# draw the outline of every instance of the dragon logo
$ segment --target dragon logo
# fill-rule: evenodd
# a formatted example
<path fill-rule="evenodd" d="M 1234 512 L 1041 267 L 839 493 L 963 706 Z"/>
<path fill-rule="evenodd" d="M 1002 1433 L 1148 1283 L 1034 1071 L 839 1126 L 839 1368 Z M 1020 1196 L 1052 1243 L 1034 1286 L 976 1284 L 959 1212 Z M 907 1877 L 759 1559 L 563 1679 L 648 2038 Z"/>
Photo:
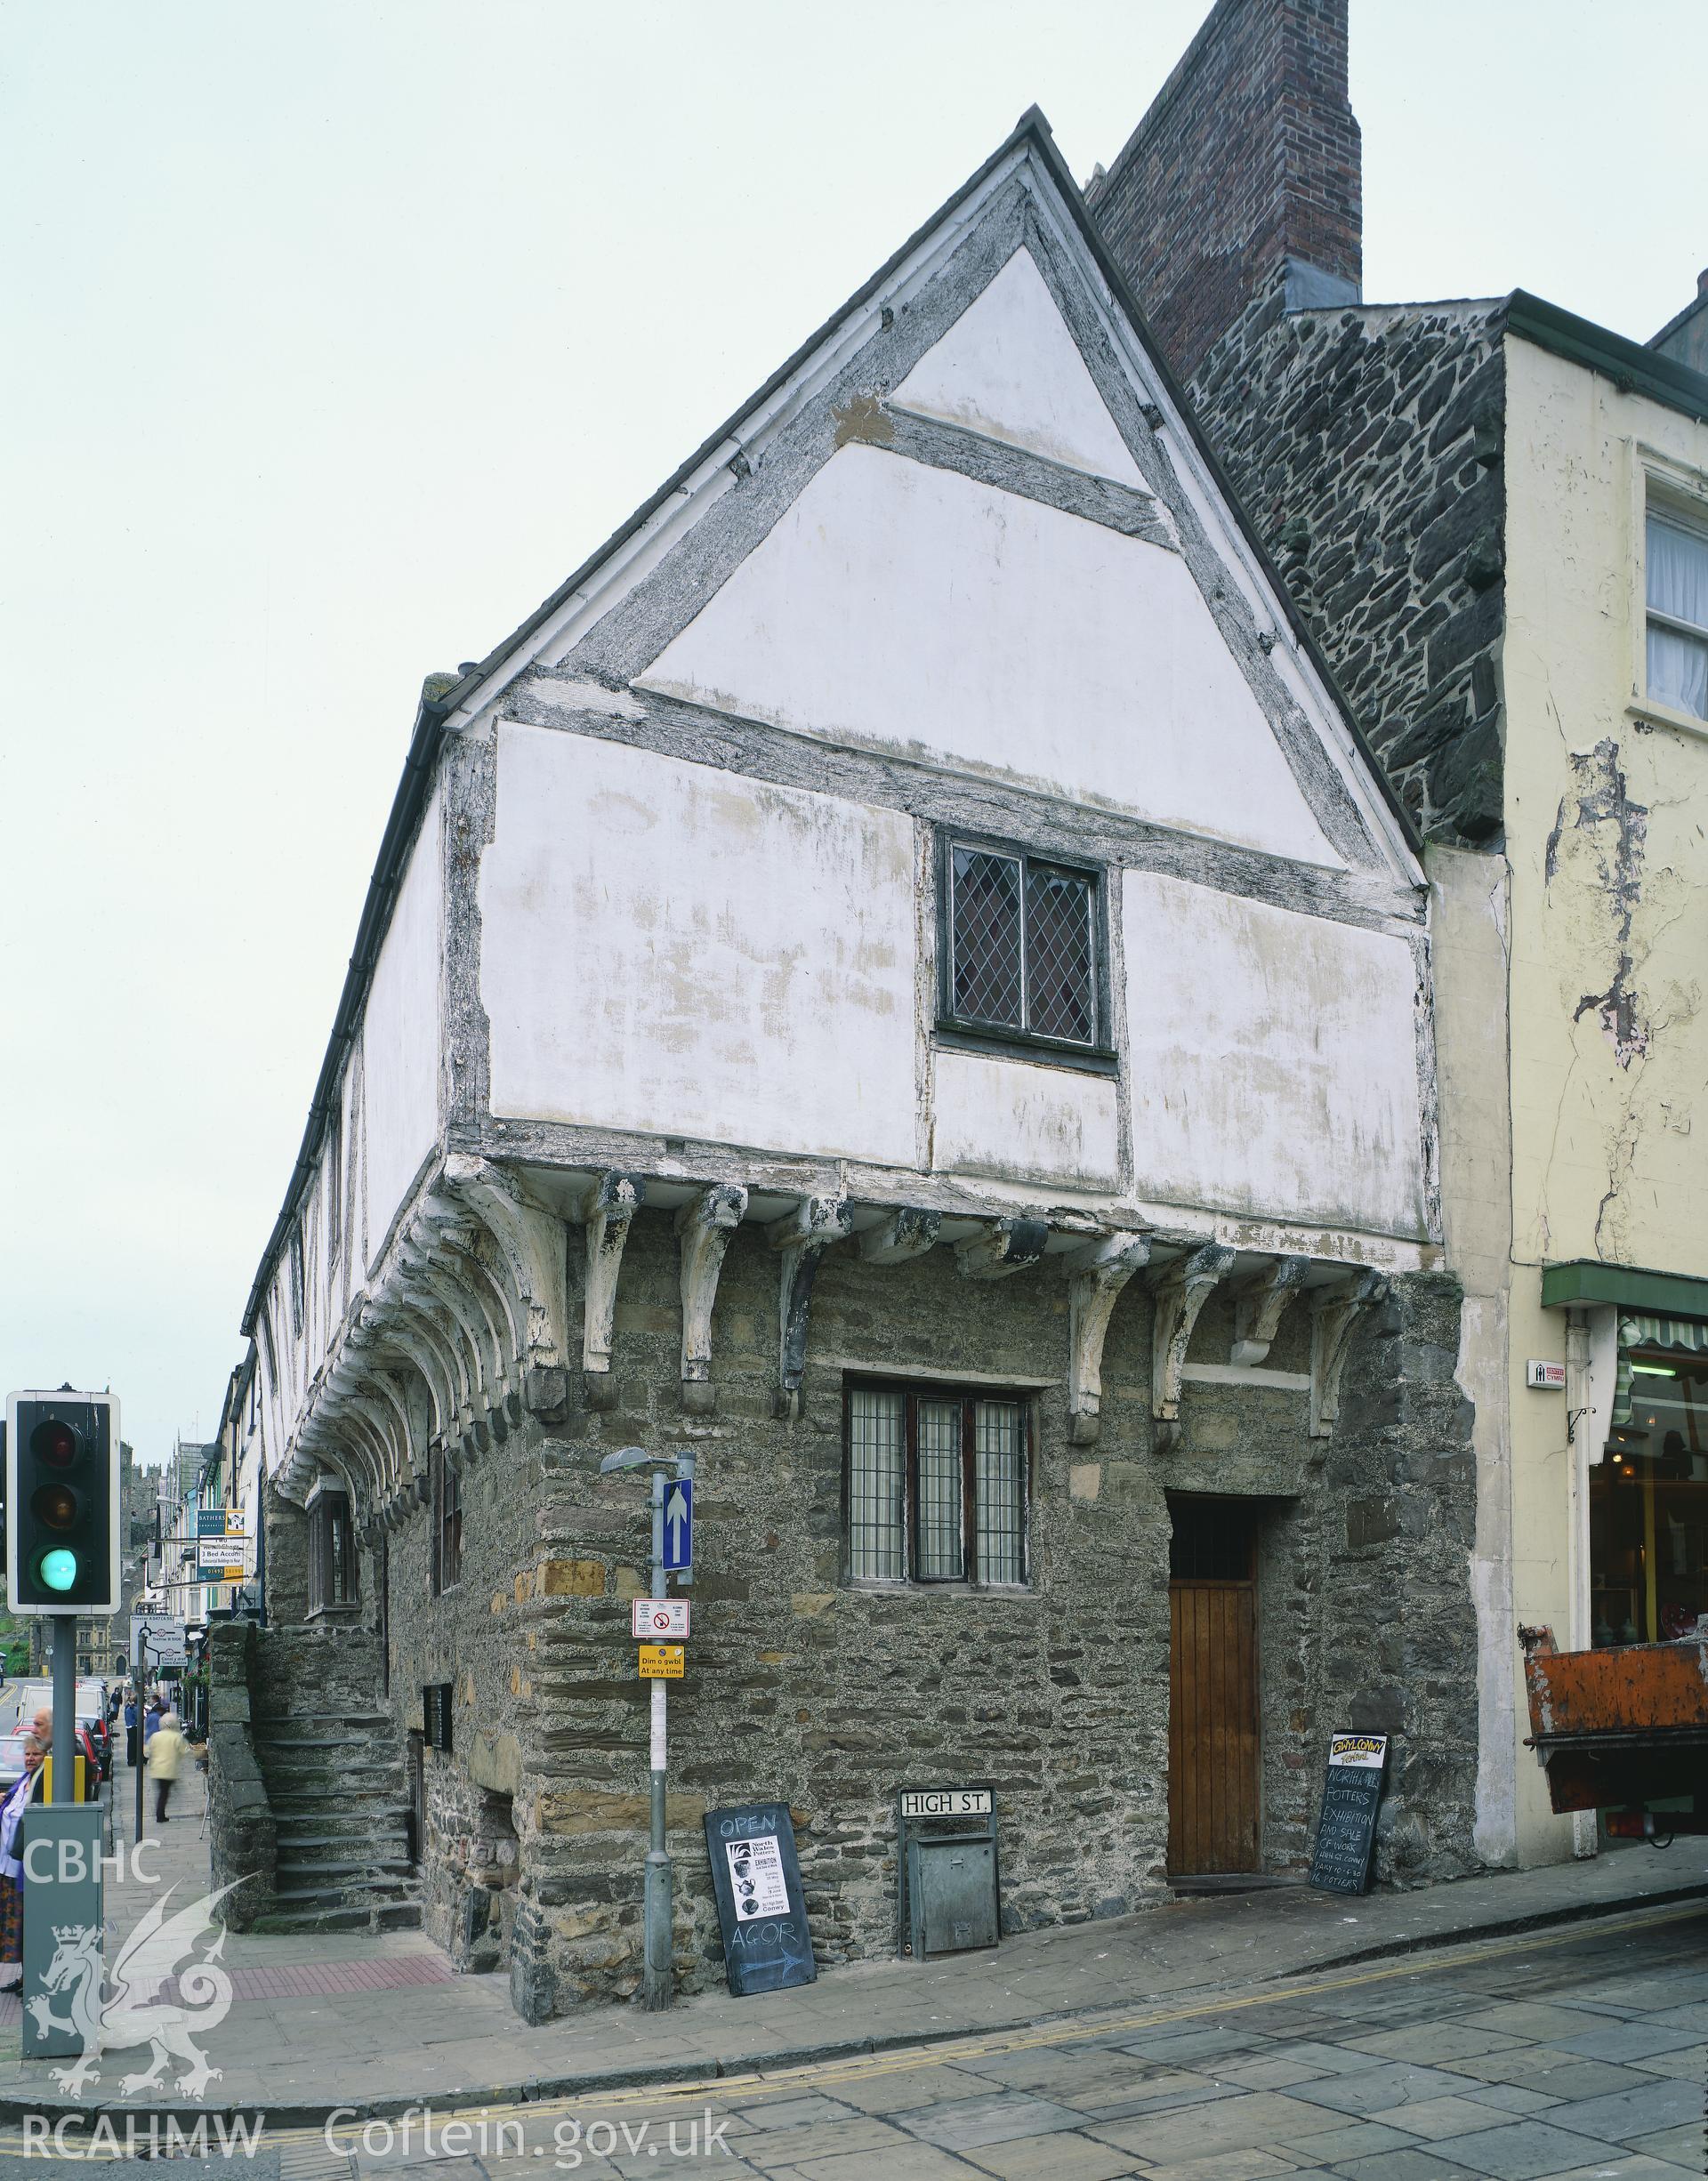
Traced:
<path fill-rule="evenodd" d="M 122 2077 L 122 2095 L 158 2087 L 170 2056 L 187 2067 L 174 2080 L 177 2091 L 199 2099 L 222 2072 L 209 2065 L 197 2042 L 222 2022 L 234 2000 L 230 1976 L 221 1960 L 225 1935 L 211 1912 L 238 1879 L 166 1916 L 174 1885 L 156 1902 L 125 1943 L 112 1968 L 110 1995 L 102 2000 L 102 1935 L 99 1926 L 53 1927 L 55 1950 L 43 1981 L 44 1989 L 28 2001 L 39 2034 L 58 2029 L 79 2040 L 82 2054 L 74 2065 L 52 2069 L 55 2081 L 74 2098 L 100 2079 L 97 2061 L 101 2049 L 125 2050 L 148 2044 L 153 2052 L 150 2068 Z M 188 1959 L 202 1933 L 217 1928 L 219 1935 L 199 1960 Z M 65 1992 L 68 2015 L 55 2011 L 54 1995 Z"/>

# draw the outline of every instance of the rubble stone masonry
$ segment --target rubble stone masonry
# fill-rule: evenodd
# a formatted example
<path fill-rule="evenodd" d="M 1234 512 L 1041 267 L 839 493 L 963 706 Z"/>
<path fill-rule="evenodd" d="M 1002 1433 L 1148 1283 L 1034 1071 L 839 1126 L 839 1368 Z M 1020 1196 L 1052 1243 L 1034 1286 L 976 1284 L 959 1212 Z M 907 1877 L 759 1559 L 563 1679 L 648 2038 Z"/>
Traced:
<path fill-rule="evenodd" d="M 1292 310 L 1278 278 L 1202 360 L 1189 384 L 1204 427 L 1358 718 L 1420 830 L 1428 836 L 1480 847 L 1496 846 L 1503 828 L 1501 642 L 1504 616 L 1504 304 L 1466 302 Z"/>
<path fill-rule="evenodd" d="M 1264 1730 L 1266 1867 L 1297 1870 L 1306 1858 L 1326 1734 L 1349 1725 L 1397 1736 L 1379 1875 L 1408 1883 L 1468 1869 L 1475 1758 L 1474 1629 L 1466 1573 L 1473 1510 L 1468 1408 L 1454 1383 L 1458 1291 L 1433 1275 L 1400 1280 L 1356 1338 L 1333 1438 L 1309 1440 L 1303 1393 L 1188 1381 L 1180 1448 L 1151 1452 L 1148 1301 L 1136 1281 L 1117 1308 L 1105 1354 L 1102 1443 L 1070 1447 L 1064 1392 L 1068 1283 L 1056 1267 L 989 1284 L 964 1281 L 945 1251 L 890 1268 L 833 1251 L 819 1272 L 801 1417 L 773 1415 L 777 1263 L 753 1229 L 738 1230 L 727 1258 L 715 1319 L 716 1416 L 691 1420 L 679 1410 L 677 1251 L 668 1215 L 642 1211 L 630 1235 L 616 1320 L 617 1408 L 598 1415 L 578 1407 L 557 1431 L 521 1425 L 465 1472 L 461 1583 L 433 1598 L 426 1509 L 390 1534 L 391 1692 L 401 1728 L 421 1728 L 423 1684 L 455 1683 L 453 1751 L 425 1751 L 428 1927 L 471 1967 L 507 1961 L 519 2011 L 532 2021 L 632 1990 L 640 1973 L 641 1869 L 647 1834 L 647 1686 L 636 1678 L 629 1601 L 645 1589 L 649 1527 L 645 1476 L 600 1477 L 600 1456 L 624 1444 L 697 1448 L 697 1541 L 687 1679 L 671 1687 L 671 1801 L 679 1979 L 687 1991 L 719 1981 L 721 1952 L 699 1820 L 716 1803 L 781 1798 L 792 1806 L 818 1959 L 829 1964 L 890 1952 L 896 1945 L 895 1792 L 904 1783 L 992 1781 L 997 1788 L 1005 1928 L 1123 1913 L 1164 1895 L 1167 1815 L 1169 1491 L 1256 1495 L 1262 1508 L 1259 1614 Z M 1011 1385 L 1034 1404 L 1030 1587 L 1020 1593 L 858 1589 L 842 1572 L 842 1384 L 847 1370 Z M 1194 1356 L 1226 1358 L 1230 1306 L 1212 1300 L 1195 1333 Z M 1285 1319 L 1270 1364 L 1302 1372 L 1309 1332 L 1301 1308 Z M 375 1557 L 364 1554 L 365 1617 L 375 1621 Z"/>

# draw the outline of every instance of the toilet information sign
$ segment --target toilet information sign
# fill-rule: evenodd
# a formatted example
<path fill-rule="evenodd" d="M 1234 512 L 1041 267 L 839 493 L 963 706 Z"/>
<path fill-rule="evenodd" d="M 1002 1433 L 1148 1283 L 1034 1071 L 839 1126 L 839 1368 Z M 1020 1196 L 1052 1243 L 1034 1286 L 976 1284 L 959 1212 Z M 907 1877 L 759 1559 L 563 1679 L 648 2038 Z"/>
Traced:
<path fill-rule="evenodd" d="M 708 1811 L 705 1822 L 709 1860 L 721 1923 L 729 1991 L 738 1996 L 813 1982 L 816 1975 L 791 1820 L 786 1804 L 774 1803 Z"/>
<path fill-rule="evenodd" d="M 1309 1883 L 1323 1889 L 1361 1895 L 1367 1889 L 1378 1812 L 1384 1783 L 1387 1736 L 1340 1732 L 1331 1737 L 1324 1793 Z"/>

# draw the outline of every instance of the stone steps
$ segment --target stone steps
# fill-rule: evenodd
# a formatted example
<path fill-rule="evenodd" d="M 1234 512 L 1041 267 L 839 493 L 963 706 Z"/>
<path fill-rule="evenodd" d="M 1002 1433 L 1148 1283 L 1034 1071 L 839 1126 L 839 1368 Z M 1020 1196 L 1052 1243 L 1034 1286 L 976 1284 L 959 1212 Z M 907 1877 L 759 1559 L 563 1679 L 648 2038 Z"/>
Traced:
<path fill-rule="evenodd" d="M 274 1890 L 279 1906 L 321 1905 L 325 1895 L 336 1892 L 341 1905 L 358 1905 L 366 1901 L 398 1901 L 417 1897 L 413 1868 L 406 1856 L 387 1862 L 346 1863 L 298 1866 L 281 1863 L 277 1870 Z"/>
<path fill-rule="evenodd" d="M 318 1804 L 311 1808 L 274 1811 L 276 1834 L 279 1853 L 302 1846 L 329 1849 L 351 1843 L 380 1839 L 401 1842 L 407 1839 L 407 1810 L 401 1806 L 371 1809 L 332 1809 Z"/>
<path fill-rule="evenodd" d="M 252 1718 L 252 1739 L 275 1823 L 276 1860 L 272 1902 L 253 1927 L 258 1931 L 305 1933 L 419 1928 L 422 1911 L 418 1878 L 408 1851 L 409 1791 L 394 1721 L 359 1693 L 347 1648 L 339 1659 L 339 1681 L 324 1710 L 278 1709 L 279 1688 L 293 1686 L 290 1678 L 272 1683 L 273 1704 Z M 326 1686 L 318 1667 L 334 1656 L 304 1641 L 303 1698 Z"/>
<path fill-rule="evenodd" d="M 270 1909 L 257 1918 L 252 1927 L 255 1933 L 276 1935 L 349 1931 L 379 1932 L 420 1928 L 421 1911 L 418 1895 L 409 1898 L 375 1903 L 335 1906 L 327 1904 Z"/>

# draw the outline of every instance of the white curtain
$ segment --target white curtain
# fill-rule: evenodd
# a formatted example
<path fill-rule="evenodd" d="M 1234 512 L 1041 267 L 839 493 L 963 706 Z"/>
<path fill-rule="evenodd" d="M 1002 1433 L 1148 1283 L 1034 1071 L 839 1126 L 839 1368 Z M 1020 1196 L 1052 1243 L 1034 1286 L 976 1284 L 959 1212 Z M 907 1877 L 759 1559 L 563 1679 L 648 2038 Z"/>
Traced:
<path fill-rule="evenodd" d="M 1650 698 L 1708 719 L 1708 538 L 1651 516 L 1647 524 L 1647 600 L 1651 611 L 1704 631 L 1700 640 L 1651 622 L 1648 633 L 1648 683 Z"/>

